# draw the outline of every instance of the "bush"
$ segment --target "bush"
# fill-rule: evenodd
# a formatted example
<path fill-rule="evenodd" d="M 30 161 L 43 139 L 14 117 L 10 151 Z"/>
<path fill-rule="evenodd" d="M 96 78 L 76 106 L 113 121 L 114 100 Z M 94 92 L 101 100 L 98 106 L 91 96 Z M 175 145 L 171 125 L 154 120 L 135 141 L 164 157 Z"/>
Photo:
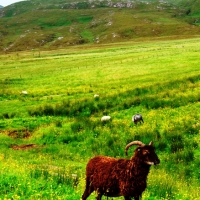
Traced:
<path fill-rule="evenodd" d="M 54 131 L 50 130 L 48 133 L 44 133 L 41 138 L 41 142 L 44 144 L 53 144 L 57 143 L 58 139 L 57 141 L 57 135 Z"/>
<path fill-rule="evenodd" d="M 184 145 L 182 141 L 174 141 L 172 142 L 171 143 L 170 148 L 172 153 L 174 153 L 183 149 L 184 149 Z"/>
<path fill-rule="evenodd" d="M 53 106 L 49 105 L 44 105 L 43 110 L 44 115 L 48 115 L 46 116 L 50 115 L 50 116 L 54 115 L 54 110 Z"/>
<path fill-rule="evenodd" d="M 173 142 L 179 142 L 183 141 L 183 135 L 182 137 L 181 133 L 173 132 L 169 133 L 167 133 L 169 134 L 165 133 L 166 135 L 165 136 L 166 140 L 170 142 L 170 143 Z"/>
<path fill-rule="evenodd" d="M 167 146 L 166 142 L 162 141 L 159 141 L 156 147 L 156 149 L 161 150 L 159 151 L 164 151 L 167 147 Z"/>
<path fill-rule="evenodd" d="M 71 128 L 72 132 L 76 133 L 79 132 L 84 129 L 84 127 L 82 123 L 80 122 L 75 121 L 75 122 L 71 124 Z"/>
<path fill-rule="evenodd" d="M 62 121 L 61 120 L 57 120 L 55 123 L 56 127 L 62 127 Z"/>
<path fill-rule="evenodd" d="M 177 151 L 175 155 L 174 154 L 174 159 L 172 159 L 176 162 L 175 163 L 183 162 L 184 164 L 188 164 L 188 163 L 193 161 L 194 159 L 194 152 L 191 150 L 186 150 L 182 151 Z"/>

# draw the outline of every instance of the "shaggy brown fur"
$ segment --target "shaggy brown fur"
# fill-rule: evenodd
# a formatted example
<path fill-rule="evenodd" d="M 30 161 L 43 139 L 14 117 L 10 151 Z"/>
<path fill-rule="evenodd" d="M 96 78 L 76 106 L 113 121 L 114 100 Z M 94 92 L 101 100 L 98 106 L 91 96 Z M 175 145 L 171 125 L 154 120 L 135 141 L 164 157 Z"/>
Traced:
<path fill-rule="evenodd" d="M 137 200 L 142 197 L 142 193 L 145 189 L 147 185 L 146 182 L 149 171 L 152 164 L 159 164 L 159 160 L 157 156 L 151 143 L 148 146 L 141 143 L 142 145 L 136 149 L 134 155 L 130 160 L 124 159 L 117 159 L 110 157 L 101 156 L 97 156 L 91 159 L 88 163 L 86 169 L 86 188 L 84 193 L 82 197 L 83 200 L 86 200 L 89 195 L 94 191 L 97 191 L 97 200 L 101 200 L 101 197 L 104 195 L 108 197 L 113 197 L 124 196 L 125 200 L 129 200 L 133 198 Z M 132 145 L 128 144 L 126 150 Z M 136 142 L 131 142 L 134 144 Z"/>

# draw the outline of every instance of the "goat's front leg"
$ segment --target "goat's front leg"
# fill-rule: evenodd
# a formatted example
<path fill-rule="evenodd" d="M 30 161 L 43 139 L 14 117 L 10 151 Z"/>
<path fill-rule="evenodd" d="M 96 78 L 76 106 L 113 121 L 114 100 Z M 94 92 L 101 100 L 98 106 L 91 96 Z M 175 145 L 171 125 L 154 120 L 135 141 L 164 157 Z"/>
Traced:
<path fill-rule="evenodd" d="M 124 196 L 124 199 L 127 200 L 131 200 L 131 197 L 129 196 Z"/>
<path fill-rule="evenodd" d="M 101 199 L 103 195 L 103 194 L 98 188 L 97 193 L 97 197 L 96 198 L 97 200 L 101 200 Z"/>
<path fill-rule="evenodd" d="M 101 200 L 102 196 L 101 192 L 100 194 L 99 192 L 96 198 L 97 200 Z"/>
<path fill-rule="evenodd" d="M 142 199 L 142 196 L 136 196 L 135 195 L 134 200 L 138 200 Z"/>

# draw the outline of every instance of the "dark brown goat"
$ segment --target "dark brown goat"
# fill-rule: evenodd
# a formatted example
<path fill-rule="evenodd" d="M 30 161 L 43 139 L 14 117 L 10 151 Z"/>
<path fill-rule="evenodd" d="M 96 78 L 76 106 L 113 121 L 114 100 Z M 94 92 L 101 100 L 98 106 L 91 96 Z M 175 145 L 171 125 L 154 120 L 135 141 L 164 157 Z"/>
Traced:
<path fill-rule="evenodd" d="M 97 193 L 97 200 L 101 200 L 101 196 L 113 197 L 124 196 L 124 200 L 131 200 L 133 197 L 135 200 L 139 200 L 142 196 L 143 191 L 146 189 L 147 183 L 146 185 L 147 176 L 149 172 L 151 165 L 156 165 L 160 163 L 159 159 L 155 152 L 151 142 L 147 145 L 146 145 L 139 141 L 133 141 L 126 146 L 125 150 L 126 156 L 128 150 L 130 146 L 135 145 L 140 145 L 136 149 L 134 155 L 130 160 L 124 159 L 116 159 L 111 157 L 101 156 L 97 156 L 89 160 L 86 169 L 86 188 L 82 196 L 82 200 L 86 200 L 89 195 L 94 191 L 98 192 Z"/>

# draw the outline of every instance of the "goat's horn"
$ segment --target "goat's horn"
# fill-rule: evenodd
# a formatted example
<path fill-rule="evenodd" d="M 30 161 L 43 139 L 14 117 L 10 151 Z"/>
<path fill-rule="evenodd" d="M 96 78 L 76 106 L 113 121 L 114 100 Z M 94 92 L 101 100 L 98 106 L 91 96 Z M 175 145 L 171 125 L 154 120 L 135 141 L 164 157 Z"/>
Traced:
<path fill-rule="evenodd" d="M 152 140 L 149 144 L 151 147 L 153 144 Z"/>
<path fill-rule="evenodd" d="M 135 145 L 144 146 L 145 144 L 140 141 L 132 141 L 134 142 L 130 142 L 126 147 L 125 149 L 125 153 L 128 157 L 128 153 L 127 152 L 130 146 Z"/>

